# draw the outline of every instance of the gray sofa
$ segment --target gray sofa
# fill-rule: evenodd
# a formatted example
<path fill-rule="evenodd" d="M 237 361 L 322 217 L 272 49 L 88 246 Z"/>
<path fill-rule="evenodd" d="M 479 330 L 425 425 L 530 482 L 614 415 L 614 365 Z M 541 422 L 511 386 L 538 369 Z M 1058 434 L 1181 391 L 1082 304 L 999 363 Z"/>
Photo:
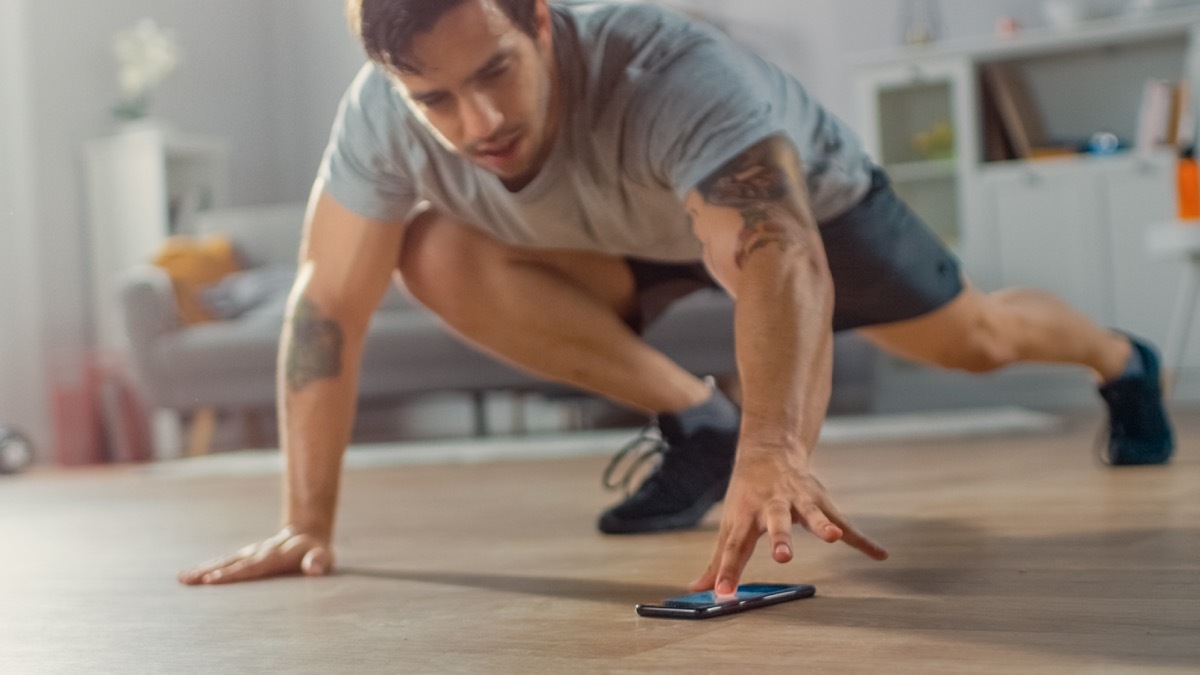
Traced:
<path fill-rule="evenodd" d="M 247 272 L 238 276 L 242 287 L 228 289 L 226 303 L 239 294 L 246 296 L 227 320 L 185 326 L 181 320 L 169 278 L 162 270 L 149 264 L 128 271 L 119 289 L 129 339 L 132 368 L 149 407 L 174 411 L 186 418 L 200 409 L 227 411 L 272 411 L 274 404 L 275 364 L 288 283 L 294 272 L 304 208 L 303 203 L 209 211 L 196 220 L 197 234 L 223 233 L 231 238 Z M 394 287 L 374 316 L 367 338 L 360 387 L 361 403 L 401 402 L 408 396 L 445 391 L 481 393 L 498 389 L 566 394 L 564 387 L 547 383 L 474 351 L 446 331 L 437 317 Z M 735 372 L 732 326 L 732 302 L 720 291 L 701 291 L 676 304 L 646 332 L 646 339 L 693 373 L 721 375 Z M 851 336 L 839 336 L 836 346 L 834 410 L 861 410 L 869 407 L 874 369 L 874 352 Z M 484 416 L 476 414 L 476 433 L 486 433 Z M 213 306 L 221 306 L 221 298 L 213 296 Z M 232 278 L 217 286 L 232 286 Z"/>

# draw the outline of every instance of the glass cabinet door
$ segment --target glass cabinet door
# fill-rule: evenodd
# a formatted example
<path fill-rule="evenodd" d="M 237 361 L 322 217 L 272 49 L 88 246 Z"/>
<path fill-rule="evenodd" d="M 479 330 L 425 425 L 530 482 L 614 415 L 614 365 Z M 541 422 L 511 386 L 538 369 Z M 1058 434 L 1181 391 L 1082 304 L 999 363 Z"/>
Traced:
<path fill-rule="evenodd" d="M 966 68 L 955 62 L 875 68 L 859 78 L 859 109 L 862 114 L 861 132 L 869 152 L 888 173 L 898 195 L 907 202 L 952 249 L 959 249 L 962 237 L 959 175 L 972 165 L 970 141 L 973 137 L 968 117 L 970 79 Z"/>

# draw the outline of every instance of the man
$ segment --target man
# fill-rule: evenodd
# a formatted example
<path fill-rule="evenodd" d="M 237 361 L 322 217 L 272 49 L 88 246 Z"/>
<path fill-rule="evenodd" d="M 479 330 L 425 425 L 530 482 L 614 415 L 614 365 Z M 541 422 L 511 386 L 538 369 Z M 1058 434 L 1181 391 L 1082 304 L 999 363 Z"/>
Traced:
<path fill-rule="evenodd" d="M 832 331 L 855 328 L 883 349 L 921 362 L 982 373 L 1019 361 L 1073 363 L 1095 371 L 1113 420 L 1108 455 L 1112 464 L 1166 462 L 1173 445 L 1157 382 L 1157 360 L 1150 347 L 1096 326 L 1051 296 L 1029 290 L 983 294 L 962 280 L 956 261 L 900 201 L 845 127 L 815 103 L 795 81 L 712 30 L 657 7 L 622 4 L 548 5 L 546 0 L 350 0 L 349 17 L 371 60 L 346 95 L 313 193 L 299 272 L 281 345 L 282 443 L 287 461 L 284 527 L 276 536 L 180 575 L 183 583 L 225 583 L 284 573 L 325 574 L 333 565 L 332 534 L 341 460 L 350 433 L 363 335 L 370 317 L 396 270 L 413 294 L 477 347 L 548 379 L 568 383 L 655 415 L 668 449 L 659 468 L 626 500 L 601 516 L 600 529 L 613 534 L 691 527 L 723 496 L 726 504 L 714 555 L 694 588 L 732 592 L 760 536 L 767 534 L 775 561 L 790 561 L 795 522 L 826 542 L 843 541 L 877 560 L 888 554 L 841 515 L 808 467 L 830 394 Z M 637 333 L 671 298 L 715 280 L 733 296 L 743 409 L 645 344 Z"/>

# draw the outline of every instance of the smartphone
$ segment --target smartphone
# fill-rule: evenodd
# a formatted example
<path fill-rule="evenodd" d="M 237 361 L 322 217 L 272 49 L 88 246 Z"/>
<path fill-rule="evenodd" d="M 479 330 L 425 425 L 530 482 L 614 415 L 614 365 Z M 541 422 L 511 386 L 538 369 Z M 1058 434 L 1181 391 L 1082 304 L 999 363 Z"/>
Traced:
<path fill-rule="evenodd" d="M 664 600 L 661 605 L 650 605 L 638 604 L 636 608 L 637 614 L 645 617 L 691 619 L 703 619 L 726 615 L 783 602 L 811 597 L 815 594 L 815 587 L 811 585 L 757 584 L 744 584 L 739 586 L 734 596 L 718 601 L 713 591 L 706 591 Z"/>

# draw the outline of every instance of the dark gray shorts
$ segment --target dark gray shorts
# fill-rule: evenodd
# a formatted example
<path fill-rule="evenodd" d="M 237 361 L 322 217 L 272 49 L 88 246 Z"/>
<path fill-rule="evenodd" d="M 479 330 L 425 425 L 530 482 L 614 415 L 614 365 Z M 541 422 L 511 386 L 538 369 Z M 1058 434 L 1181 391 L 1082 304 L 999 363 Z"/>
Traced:
<path fill-rule="evenodd" d="M 963 288 L 958 261 L 925 224 L 894 192 L 885 173 L 877 168 L 873 171 L 871 188 L 863 200 L 842 215 L 819 225 L 835 288 L 833 330 L 838 331 L 912 319 L 939 309 L 959 295 Z M 642 308 L 640 328 L 650 324 L 672 302 L 700 288 L 718 286 L 701 263 L 665 264 L 629 258 L 628 262 L 634 277 Z"/>

